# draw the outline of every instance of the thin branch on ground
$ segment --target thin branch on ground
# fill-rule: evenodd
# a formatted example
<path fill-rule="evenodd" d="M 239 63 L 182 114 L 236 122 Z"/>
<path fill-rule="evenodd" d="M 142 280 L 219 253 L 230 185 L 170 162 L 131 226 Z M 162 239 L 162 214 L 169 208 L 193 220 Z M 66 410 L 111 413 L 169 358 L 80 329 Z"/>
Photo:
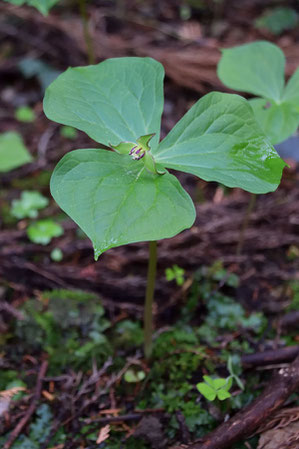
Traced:
<path fill-rule="evenodd" d="M 23 417 L 11 433 L 6 443 L 4 444 L 3 449 L 9 449 L 20 434 L 29 421 L 31 417 L 35 411 L 41 394 L 42 389 L 42 385 L 48 366 L 48 362 L 44 361 L 41 366 L 40 370 L 38 374 L 37 382 L 35 392 L 31 404 Z"/>

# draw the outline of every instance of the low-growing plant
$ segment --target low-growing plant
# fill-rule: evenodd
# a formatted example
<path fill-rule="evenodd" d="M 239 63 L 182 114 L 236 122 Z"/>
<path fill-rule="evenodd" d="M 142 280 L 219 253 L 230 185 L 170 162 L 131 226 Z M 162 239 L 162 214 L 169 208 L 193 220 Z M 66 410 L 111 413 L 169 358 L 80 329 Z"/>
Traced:
<path fill-rule="evenodd" d="M 62 236 L 64 232 L 63 227 L 52 219 L 42 219 L 30 224 L 27 229 L 27 235 L 30 240 L 34 243 L 38 244 L 45 245 L 49 244 L 53 238 Z"/>
<path fill-rule="evenodd" d="M 51 259 L 55 262 L 59 262 L 62 261 L 63 257 L 63 253 L 61 249 L 56 247 L 56 248 L 53 249 L 50 254 Z"/>
<path fill-rule="evenodd" d="M 11 213 L 14 217 L 18 219 L 29 218 L 37 218 L 39 210 L 44 209 L 49 204 L 49 200 L 45 197 L 38 191 L 22 191 L 20 199 L 16 199 L 12 201 L 11 208 Z"/>
<path fill-rule="evenodd" d="M 34 111 L 31 107 L 27 106 L 21 106 L 15 110 L 15 117 L 18 121 L 27 123 L 34 122 L 34 121 L 36 118 L 35 112 Z"/>
<path fill-rule="evenodd" d="M 72 140 L 76 139 L 77 135 L 78 135 L 78 131 L 74 128 L 69 126 L 62 126 L 60 129 L 60 135 L 65 138 L 68 139 Z"/>
<path fill-rule="evenodd" d="M 176 264 L 169 268 L 166 268 L 165 273 L 166 279 L 167 281 L 171 281 L 175 280 L 178 286 L 182 286 L 184 282 L 184 276 L 185 270 L 177 265 Z"/>
<path fill-rule="evenodd" d="M 275 190 L 279 183 L 284 163 L 267 140 L 256 122 L 250 105 L 240 96 L 213 92 L 200 99 L 159 144 L 161 116 L 163 109 L 163 79 L 164 73 L 162 65 L 150 58 L 130 58 L 110 59 L 94 66 L 71 68 L 57 78 L 47 89 L 44 101 L 44 110 L 49 119 L 82 130 L 99 143 L 108 146 L 112 151 L 101 149 L 82 149 L 66 154 L 56 167 L 51 179 L 51 192 L 57 203 L 82 229 L 92 241 L 96 260 L 105 251 L 114 247 L 140 241 L 149 241 L 150 252 L 144 317 L 145 327 L 145 355 L 150 357 L 152 345 L 152 308 L 156 271 L 157 250 L 156 241 L 174 236 L 183 230 L 191 227 L 195 219 L 195 209 L 192 201 L 175 176 L 169 173 L 167 168 L 193 174 L 207 181 L 217 181 L 230 187 L 239 187 L 255 193 L 264 193 Z"/>
<path fill-rule="evenodd" d="M 13 131 L 9 131 L 2 134 L 0 134 L 0 172 L 7 172 L 14 169 L 18 168 L 32 161 L 32 157 L 24 144 L 22 137 L 18 133 Z"/>
<path fill-rule="evenodd" d="M 222 50 L 222 56 L 218 65 L 218 76 L 223 83 L 230 88 L 238 91 L 247 92 L 256 96 L 256 98 L 249 100 L 255 114 L 257 121 L 269 138 L 272 144 L 277 144 L 285 140 L 297 130 L 299 123 L 299 67 L 294 73 L 286 85 L 285 82 L 285 57 L 283 52 L 278 46 L 266 41 L 258 41 L 247 44 L 245 44 L 235 47 Z"/>
<path fill-rule="evenodd" d="M 205 374 L 203 377 L 204 381 L 197 384 L 196 386 L 198 390 L 207 400 L 212 401 L 218 399 L 222 401 L 231 397 L 231 395 L 229 391 L 232 386 L 233 380 L 231 376 L 227 378 L 214 378 Z"/>

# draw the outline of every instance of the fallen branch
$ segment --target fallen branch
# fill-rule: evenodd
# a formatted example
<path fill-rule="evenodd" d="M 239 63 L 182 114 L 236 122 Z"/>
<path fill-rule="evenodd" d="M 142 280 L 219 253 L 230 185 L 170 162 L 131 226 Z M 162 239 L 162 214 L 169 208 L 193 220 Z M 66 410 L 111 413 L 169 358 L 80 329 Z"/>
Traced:
<path fill-rule="evenodd" d="M 280 369 L 276 374 L 274 374 L 267 387 L 261 395 L 247 407 L 239 412 L 226 422 L 222 424 L 212 432 L 208 434 L 203 438 L 190 445 L 184 446 L 179 446 L 174 449 L 180 449 L 183 447 L 187 449 L 222 449 L 231 448 L 233 444 L 253 434 L 256 429 L 281 406 L 290 395 L 299 388 L 299 355 L 289 367 Z"/>
<path fill-rule="evenodd" d="M 299 354 L 299 346 L 289 346 L 281 348 L 274 350 L 269 350 L 253 354 L 247 354 L 241 357 L 242 366 L 247 367 L 264 366 L 270 364 L 283 363 L 288 362 L 292 362 Z"/>
<path fill-rule="evenodd" d="M 4 445 L 2 449 L 9 449 L 17 438 L 28 422 L 35 411 L 41 394 L 43 380 L 47 371 L 48 363 L 47 361 L 44 361 L 41 366 L 40 370 L 38 374 L 37 382 L 35 392 L 31 404 L 27 410 L 26 413 L 11 433 L 7 441 Z"/>

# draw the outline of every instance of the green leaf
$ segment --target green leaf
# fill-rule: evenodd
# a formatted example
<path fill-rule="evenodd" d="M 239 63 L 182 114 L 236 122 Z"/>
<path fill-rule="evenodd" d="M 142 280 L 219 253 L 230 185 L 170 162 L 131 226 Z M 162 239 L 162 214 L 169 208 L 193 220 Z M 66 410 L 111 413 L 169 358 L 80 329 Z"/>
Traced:
<path fill-rule="evenodd" d="M 146 376 L 144 371 L 140 370 L 136 371 L 132 369 L 128 369 L 125 373 L 124 376 L 124 380 L 129 383 L 136 383 L 140 382 L 145 379 Z"/>
<path fill-rule="evenodd" d="M 96 258 L 107 249 L 118 246 L 139 241 L 156 240 L 172 237 L 184 229 L 191 227 L 195 218 L 195 210 L 191 199 L 174 176 L 167 173 L 163 175 L 157 175 L 150 173 L 146 170 L 142 161 L 134 161 L 128 156 L 97 149 L 85 149 L 73 151 L 64 156 L 55 169 L 51 179 L 51 192 L 54 198 L 60 206 L 82 229 L 93 242 Z"/>
<path fill-rule="evenodd" d="M 59 0 L 5 0 L 5 1 L 18 6 L 22 6 L 22 5 L 26 4 L 30 6 L 35 7 L 38 11 L 44 15 L 47 15 L 49 11 Z"/>
<path fill-rule="evenodd" d="M 227 391 L 223 389 L 219 389 L 221 390 L 217 390 L 217 395 L 218 399 L 222 401 L 227 399 L 231 397 L 231 394 Z"/>
<path fill-rule="evenodd" d="M 59 123 L 75 127 L 85 132 L 94 140 L 108 146 L 112 145 L 116 146 L 125 141 L 134 142 L 141 136 L 156 133 L 151 142 L 152 149 L 157 145 L 159 140 L 161 116 L 163 107 L 163 84 L 164 70 L 161 64 L 150 58 L 132 58 L 121 58 L 109 59 L 97 65 L 85 67 L 71 68 L 58 77 L 47 89 L 44 101 L 44 111 L 48 118 Z"/>
<path fill-rule="evenodd" d="M 17 108 L 15 113 L 15 117 L 18 121 L 23 122 L 33 122 L 35 119 L 36 118 L 34 110 L 31 107 L 27 106 L 22 106 L 18 108 Z"/>
<path fill-rule="evenodd" d="M 214 401 L 215 400 L 217 395 L 215 390 L 210 386 L 207 383 L 201 382 L 196 385 L 196 386 L 199 391 L 206 399 L 210 401 Z"/>
<path fill-rule="evenodd" d="M 279 184 L 283 168 L 285 164 L 279 157 L 273 147 L 269 144 L 255 120 L 252 109 L 245 99 L 237 95 L 217 93 L 210 93 L 199 100 L 174 127 L 154 152 L 156 162 L 166 167 L 193 174 L 207 181 L 217 181 L 230 187 L 239 187 L 254 193 L 264 193 L 275 190 Z"/>
<path fill-rule="evenodd" d="M 51 219 L 43 219 L 45 220 L 40 220 L 30 225 L 27 229 L 27 234 L 29 239 L 34 243 L 38 244 L 47 245 L 54 237 L 58 237 L 62 235 L 64 231 L 61 225 L 60 225 Z"/>
<path fill-rule="evenodd" d="M 288 82 L 285 88 L 283 96 L 283 101 L 293 104 L 297 109 L 298 112 L 299 110 L 299 66 L 297 69 L 291 77 Z"/>
<path fill-rule="evenodd" d="M 70 126 L 62 126 L 60 129 L 60 135 L 65 138 L 68 139 L 72 140 L 76 139 L 78 135 L 78 131 L 74 128 Z"/>
<path fill-rule="evenodd" d="M 11 212 L 13 216 L 19 219 L 27 218 L 36 218 L 38 215 L 38 210 L 45 208 L 49 204 L 49 200 L 45 197 L 38 191 L 23 191 L 19 200 L 13 200 L 12 205 Z"/>
<path fill-rule="evenodd" d="M 18 133 L 14 132 L 7 132 L 0 135 L 0 172 L 7 172 L 11 170 L 19 167 L 23 165 L 32 161 L 32 157 L 25 146 L 21 137 Z"/>
<path fill-rule="evenodd" d="M 280 104 L 271 103 L 264 99 L 260 98 L 253 98 L 249 102 L 254 111 L 256 119 L 265 133 L 269 138 L 272 144 L 278 144 L 285 140 L 291 135 L 296 132 L 299 121 L 299 108 L 298 111 L 290 104 L 284 102 Z"/>
<path fill-rule="evenodd" d="M 63 257 L 63 253 L 61 249 L 59 248 L 54 248 L 51 252 L 50 256 L 53 261 L 58 262 L 62 261 Z"/>
<path fill-rule="evenodd" d="M 295 28 L 298 22 L 298 16 L 296 12 L 293 8 L 285 7 L 277 7 L 271 9 L 261 16 L 255 21 L 255 27 L 264 29 L 263 28 L 268 30 L 274 34 L 279 34 L 285 30 L 287 30 Z"/>
<path fill-rule="evenodd" d="M 227 379 L 225 378 L 217 378 L 213 379 L 213 386 L 216 390 L 221 389 L 224 387 L 226 387 L 227 383 Z"/>
<path fill-rule="evenodd" d="M 217 68 L 218 76 L 223 83 L 230 88 L 240 91 L 248 92 L 261 97 L 278 102 L 281 100 L 284 87 L 284 80 L 285 58 L 283 53 L 280 48 L 269 42 L 261 41 L 251 43 L 242 45 L 229 49 L 222 50 L 222 56 Z"/>

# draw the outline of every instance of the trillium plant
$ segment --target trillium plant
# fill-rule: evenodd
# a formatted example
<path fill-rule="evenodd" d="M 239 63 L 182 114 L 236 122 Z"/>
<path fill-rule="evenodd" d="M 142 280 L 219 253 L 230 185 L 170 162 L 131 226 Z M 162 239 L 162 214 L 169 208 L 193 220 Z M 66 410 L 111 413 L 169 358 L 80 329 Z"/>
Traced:
<path fill-rule="evenodd" d="M 47 89 L 44 101 L 44 112 L 50 120 L 85 131 L 93 140 L 111 149 L 79 149 L 66 154 L 55 168 L 51 180 L 51 192 L 58 205 L 76 222 L 92 241 L 96 260 L 105 251 L 114 247 L 140 241 L 149 241 L 149 266 L 144 317 L 145 337 L 145 356 L 150 357 L 152 344 L 152 305 L 156 272 L 157 240 L 170 238 L 193 225 L 196 214 L 193 202 L 176 177 L 167 170 L 176 170 L 195 175 L 207 181 L 216 181 L 231 187 L 239 187 L 254 193 L 264 193 L 275 190 L 279 184 L 284 164 L 257 124 L 251 107 L 245 99 L 237 95 L 214 92 L 203 97 L 194 105 L 161 142 L 159 140 L 163 102 L 163 66 L 152 58 L 128 58 L 109 59 L 97 65 L 69 69 L 58 77 Z"/>

